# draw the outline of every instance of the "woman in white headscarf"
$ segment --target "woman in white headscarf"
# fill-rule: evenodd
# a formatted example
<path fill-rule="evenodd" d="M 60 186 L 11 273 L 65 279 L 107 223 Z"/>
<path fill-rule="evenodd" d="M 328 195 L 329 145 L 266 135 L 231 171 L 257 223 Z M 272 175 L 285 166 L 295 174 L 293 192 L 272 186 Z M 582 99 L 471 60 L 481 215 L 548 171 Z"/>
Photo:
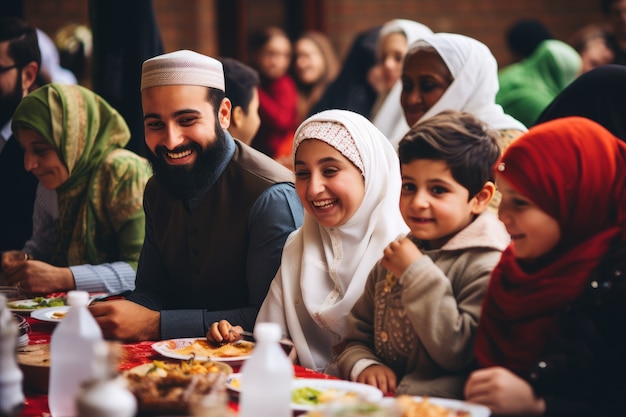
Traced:
<path fill-rule="evenodd" d="M 372 112 L 372 122 L 392 143 L 397 144 L 402 137 L 410 128 L 405 121 L 400 103 L 400 97 L 402 86 L 400 78 L 403 60 L 409 46 L 415 41 L 425 36 L 432 34 L 432 30 L 423 24 L 408 19 L 396 19 L 388 22 L 382 26 L 377 45 L 377 58 L 383 82 L 381 86 L 382 90 L 379 94 Z"/>
<path fill-rule="evenodd" d="M 487 46 L 478 40 L 459 34 L 437 33 L 425 37 L 411 44 L 405 57 L 402 72 L 403 89 L 400 99 L 406 120 L 409 125 L 425 120 L 447 109 L 470 113 L 486 123 L 500 134 L 499 143 L 502 151 L 513 140 L 527 130 L 523 124 L 504 112 L 501 106 L 496 103 L 496 95 L 499 89 L 497 61 Z M 438 95 L 433 95 L 433 80 L 437 80 L 437 68 L 432 63 L 428 70 L 424 70 L 425 62 L 430 58 L 443 62 L 441 78 L 448 78 L 445 88 L 441 88 Z"/>
<path fill-rule="evenodd" d="M 290 235 L 283 250 L 281 265 L 258 315 L 257 322 L 274 322 L 280 324 L 284 332 L 294 343 L 299 363 L 308 368 L 335 373 L 326 368 L 333 358 L 333 348 L 339 344 L 345 334 L 345 320 L 353 305 L 361 295 L 370 270 L 381 257 L 387 244 L 408 230 L 399 211 L 401 184 L 399 161 L 394 149 L 377 128 L 361 115 L 346 110 L 326 110 L 305 120 L 296 131 L 294 140 L 296 189 L 305 209 L 304 224 Z M 230 324 L 222 321 L 211 326 L 208 337 L 218 341 L 229 339 Z"/>

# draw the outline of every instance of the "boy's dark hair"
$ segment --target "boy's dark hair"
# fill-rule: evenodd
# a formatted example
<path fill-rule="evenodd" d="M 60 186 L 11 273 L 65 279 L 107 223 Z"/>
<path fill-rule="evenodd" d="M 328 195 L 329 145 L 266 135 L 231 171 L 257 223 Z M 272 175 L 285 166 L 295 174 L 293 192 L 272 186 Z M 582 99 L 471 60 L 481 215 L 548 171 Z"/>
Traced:
<path fill-rule="evenodd" d="M 482 188 L 487 181 L 494 181 L 493 168 L 500 155 L 500 150 L 496 140 L 498 133 L 471 114 L 452 110 L 447 110 L 413 126 L 400 142 L 398 151 L 401 164 L 407 164 L 415 160 L 427 159 L 444 161 L 450 169 L 453 178 L 468 190 L 470 199 L 474 197 Z"/>
<path fill-rule="evenodd" d="M 21 68 L 31 62 L 36 62 L 40 68 L 41 64 L 41 55 L 39 47 L 36 29 L 21 19 L 14 17 L 4 17 L 0 19 L 0 42 L 9 41 L 8 50 L 8 55 L 13 59 L 16 66 Z"/>
<path fill-rule="evenodd" d="M 249 105 L 253 96 L 253 89 L 259 85 L 260 81 L 257 71 L 237 60 L 232 58 L 220 58 L 224 68 L 225 84 L 226 95 L 230 100 L 232 104 L 232 108 L 238 106 L 242 108 L 244 114 L 248 114 Z"/>

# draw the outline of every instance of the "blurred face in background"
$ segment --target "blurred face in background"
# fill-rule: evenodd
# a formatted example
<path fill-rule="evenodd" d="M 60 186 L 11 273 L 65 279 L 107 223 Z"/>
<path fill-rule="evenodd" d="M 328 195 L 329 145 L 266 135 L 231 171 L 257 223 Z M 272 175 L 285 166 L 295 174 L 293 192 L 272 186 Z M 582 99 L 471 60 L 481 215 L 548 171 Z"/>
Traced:
<path fill-rule="evenodd" d="M 583 65 L 582 68 L 582 73 L 586 72 L 600 66 L 612 63 L 614 59 L 614 52 L 609 48 L 604 39 L 600 37 L 590 39 L 586 43 L 584 49 L 580 51 Z"/>
<path fill-rule="evenodd" d="M 402 72 L 402 90 L 400 102 L 408 125 L 413 126 L 430 108 L 436 104 L 452 82 L 453 78 L 448 68 L 439 55 L 435 50 L 430 49 L 420 49 L 413 51 L 406 58 Z"/>
<path fill-rule="evenodd" d="M 387 35 L 380 40 L 378 51 L 378 63 L 382 70 L 383 79 L 387 90 L 390 90 L 400 77 L 402 70 L 402 62 L 408 48 L 407 38 L 403 33 L 395 32 Z"/>
<path fill-rule="evenodd" d="M 259 114 L 259 99 L 258 90 L 255 86 L 253 90 L 252 96 L 246 112 L 241 106 L 236 106 L 232 108 L 231 123 L 229 129 L 228 129 L 232 136 L 249 145 L 250 145 L 260 126 L 261 122 Z"/>
<path fill-rule="evenodd" d="M 290 65 L 292 52 L 291 43 L 285 36 L 272 36 L 259 52 L 257 61 L 258 65 L 258 69 L 263 76 L 270 79 L 276 79 L 286 74 Z"/>
<path fill-rule="evenodd" d="M 296 42 L 294 49 L 295 57 L 295 64 L 294 66 L 295 74 L 299 82 L 305 85 L 309 85 L 314 84 L 320 80 L 324 75 L 326 71 L 326 64 L 321 51 L 317 45 L 313 40 L 306 38 L 302 38 Z"/>
<path fill-rule="evenodd" d="M 626 42 L 626 0 L 619 0 L 613 2 L 610 6 L 608 19 L 611 25 L 614 33 L 617 38 L 623 42 Z"/>
<path fill-rule="evenodd" d="M 24 95 L 22 83 L 22 69 L 15 66 L 15 61 L 8 55 L 9 41 L 0 42 L 0 129 L 9 121 Z"/>

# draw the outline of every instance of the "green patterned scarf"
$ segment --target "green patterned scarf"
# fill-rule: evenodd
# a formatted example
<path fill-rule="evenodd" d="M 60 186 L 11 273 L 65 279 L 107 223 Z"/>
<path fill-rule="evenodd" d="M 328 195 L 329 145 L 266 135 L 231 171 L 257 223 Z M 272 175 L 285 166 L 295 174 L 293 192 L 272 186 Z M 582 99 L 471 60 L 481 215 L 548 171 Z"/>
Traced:
<path fill-rule="evenodd" d="M 52 263 L 59 266 L 75 265 L 85 263 L 96 264 L 111 260 L 111 254 L 104 253 L 96 233 L 101 233 L 103 220 L 114 225 L 122 223 L 122 219 L 102 218 L 114 216 L 136 216 L 142 209 L 142 196 L 135 187 L 129 186 L 127 192 L 117 184 L 111 184 L 109 172 L 103 175 L 101 168 L 104 160 L 115 154 L 122 156 L 121 164 L 128 168 L 129 164 L 139 165 L 140 170 L 134 174 L 143 177 L 140 181 L 144 186 L 150 173 L 145 160 L 127 151 L 119 151 L 130 141 L 130 132 L 122 116 L 98 95 L 81 86 L 49 84 L 26 96 L 14 114 L 12 125 L 14 132 L 19 128 L 31 129 L 39 133 L 56 148 L 61 160 L 67 167 L 69 174 L 67 181 L 57 188 L 59 212 L 57 248 Z M 109 187 L 115 193 L 113 202 L 101 202 L 104 195 L 111 199 L 112 194 L 103 187 Z M 101 213 L 104 205 L 111 209 L 106 213 Z M 124 206 L 114 210 L 116 202 Z M 143 229 L 138 234 L 143 240 Z"/>

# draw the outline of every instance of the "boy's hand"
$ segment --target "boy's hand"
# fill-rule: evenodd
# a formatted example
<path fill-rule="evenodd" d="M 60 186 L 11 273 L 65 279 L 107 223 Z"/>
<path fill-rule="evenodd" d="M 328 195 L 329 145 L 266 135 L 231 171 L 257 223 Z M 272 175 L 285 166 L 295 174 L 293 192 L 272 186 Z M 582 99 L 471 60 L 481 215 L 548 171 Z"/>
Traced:
<path fill-rule="evenodd" d="M 422 256 L 421 252 L 413 242 L 407 237 L 405 237 L 398 240 L 393 241 L 384 249 L 382 261 L 382 265 L 394 275 L 399 278 L 404 272 L 414 261 Z"/>
<path fill-rule="evenodd" d="M 240 326 L 233 326 L 226 320 L 219 320 L 221 321 L 212 323 L 206 335 L 207 341 L 217 344 L 231 343 L 241 339 L 242 338 L 241 333 L 244 329 Z"/>
<path fill-rule="evenodd" d="M 384 365 L 380 365 L 372 365 L 366 368 L 357 378 L 357 382 L 368 384 L 376 387 L 385 393 L 395 393 L 397 380 L 395 373 L 388 367 Z"/>

